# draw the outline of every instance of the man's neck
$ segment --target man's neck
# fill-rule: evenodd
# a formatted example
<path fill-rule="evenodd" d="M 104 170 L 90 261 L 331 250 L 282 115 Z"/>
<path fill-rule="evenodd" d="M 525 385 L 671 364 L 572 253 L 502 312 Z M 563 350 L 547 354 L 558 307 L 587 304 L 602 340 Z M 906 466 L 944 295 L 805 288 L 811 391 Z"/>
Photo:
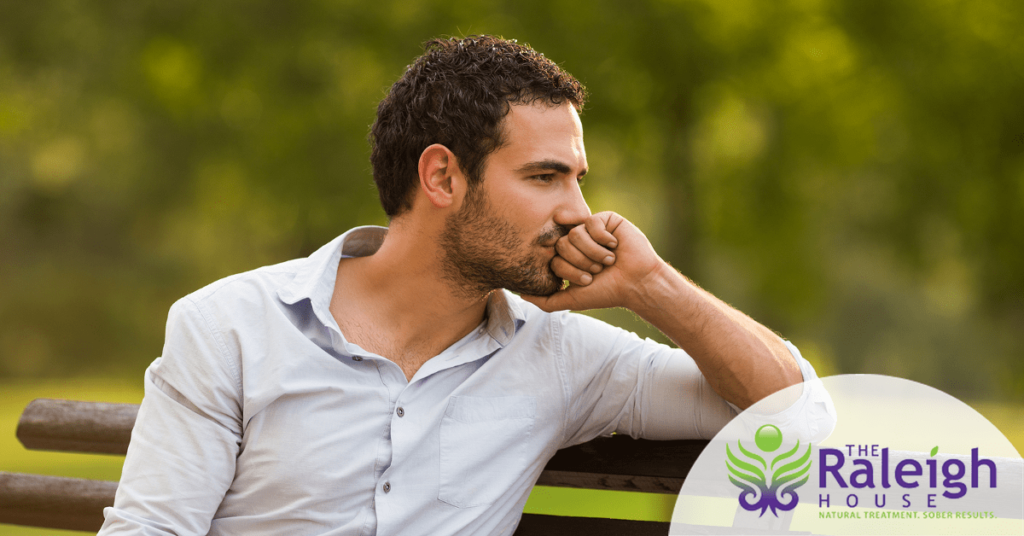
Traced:
<path fill-rule="evenodd" d="M 330 310 L 346 338 L 364 349 L 396 362 L 410 380 L 423 363 L 464 337 L 480 324 L 486 312 L 487 295 L 471 296 L 452 287 L 450 282 L 443 278 L 440 250 L 432 230 L 393 223 L 381 247 L 374 255 L 341 260 L 339 264 Z"/>

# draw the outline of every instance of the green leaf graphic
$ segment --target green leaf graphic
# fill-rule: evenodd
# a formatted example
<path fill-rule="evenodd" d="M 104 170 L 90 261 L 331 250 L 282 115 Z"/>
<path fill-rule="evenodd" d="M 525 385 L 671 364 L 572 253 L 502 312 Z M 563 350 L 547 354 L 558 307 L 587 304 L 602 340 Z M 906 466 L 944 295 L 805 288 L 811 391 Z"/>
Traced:
<path fill-rule="evenodd" d="M 936 446 L 931 450 L 931 454 L 929 454 L 933 457 L 937 454 L 938 450 L 938 446 Z"/>
<path fill-rule="evenodd" d="M 743 479 L 756 484 L 765 482 L 765 476 L 757 467 L 741 460 L 734 456 L 727 443 L 726 449 L 727 453 L 727 466 L 730 472 L 739 478 Z M 738 469 L 742 469 L 757 476 L 756 477 L 742 472 Z M 733 465 L 729 465 L 731 460 Z"/>
<path fill-rule="evenodd" d="M 742 487 L 742 485 L 733 478 L 734 476 L 738 478 L 746 481 L 756 486 L 763 485 L 763 482 L 751 475 L 744 473 L 740 472 L 735 468 L 727 463 L 727 467 L 730 473 L 729 478 L 732 481 L 738 486 Z"/>
<path fill-rule="evenodd" d="M 772 460 L 771 465 L 771 469 L 773 469 L 776 463 L 789 457 L 796 453 L 799 448 L 799 440 L 796 445 L 789 451 L 781 454 Z"/>
<path fill-rule="evenodd" d="M 760 463 L 763 468 L 767 468 L 767 465 L 764 459 L 760 456 L 754 453 L 749 451 L 743 447 L 741 442 L 737 440 L 737 444 L 741 452 L 749 458 L 756 460 Z"/>
<path fill-rule="evenodd" d="M 780 467 L 772 476 L 772 483 L 773 487 L 783 484 L 796 479 L 804 475 L 810 469 L 810 458 L 812 445 L 808 444 L 805 454 L 798 460 Z"/>

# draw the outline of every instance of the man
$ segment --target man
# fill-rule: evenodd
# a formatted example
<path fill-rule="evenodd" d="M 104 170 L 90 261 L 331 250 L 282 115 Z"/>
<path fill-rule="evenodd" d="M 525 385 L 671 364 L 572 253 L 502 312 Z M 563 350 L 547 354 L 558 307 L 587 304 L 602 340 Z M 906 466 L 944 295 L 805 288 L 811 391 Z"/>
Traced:
<path fill-rule="evenodd" d="M 431 42 L 381 103 L 372 132 L 374 177 L 390 226 L 354 228 L 308 257 L 223 279 L 177 302 L 170 311 L 164 353 L 146 372 L 146 389 L 114 507 L 107 509 L 103 534 L 511 534 L 529 493 L 545 464 L 557 449 L 615 432 L 650 438 L 710 437 L 741 408 L 815 374 L 807 363 L 775 334 L 701 290 L 660 259 L 639 229 L 615 213 L 590 214 L 578 184 L 588 169 L 578 111 L 584 105 L 584 89 L 574 78 L 528 47 L 488 36 Z M 563 309 L 627 307 L 671 337 L 683 350 L 670 348 Z"/>

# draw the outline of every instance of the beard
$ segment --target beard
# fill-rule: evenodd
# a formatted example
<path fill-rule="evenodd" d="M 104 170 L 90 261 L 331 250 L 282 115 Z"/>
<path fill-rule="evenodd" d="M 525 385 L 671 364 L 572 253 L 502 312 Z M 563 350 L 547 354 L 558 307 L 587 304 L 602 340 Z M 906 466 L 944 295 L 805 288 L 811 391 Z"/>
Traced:
<path fill-rule="evenodd" d="M 542 254 L 539 246 L 552 245 L 559 238 L 568 233 L 569 229 L 559 226 L 546 230 L 531 243 L 525 243 L 514 224 L 495 215 L 479 186 L 468 192 L 463 207 L 456 213 L 447 218 L 441 244 L 444 255 L 442 262 L 444 278 L 467 296 L 478 296 L 500 288 L 527 295 L 548 296 L 562 289 L 563 281 L 550 268 L 550 258 Z"/>

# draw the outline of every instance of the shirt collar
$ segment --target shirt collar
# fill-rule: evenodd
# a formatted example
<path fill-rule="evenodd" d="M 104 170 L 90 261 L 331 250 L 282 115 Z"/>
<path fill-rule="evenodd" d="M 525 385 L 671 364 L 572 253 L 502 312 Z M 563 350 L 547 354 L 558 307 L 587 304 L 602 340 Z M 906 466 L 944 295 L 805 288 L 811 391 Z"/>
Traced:
<path fill-rule="evenodd" d="M 336 325 L 328 312 L 336 280 L 338 264 L 342 258 L 368 256 L 376 252 L 383 243 L 388 231 L 387 227 L 373 226 L 362 226 L 351 229 L 320 248 L 307 258 L 300 260 L 294 279 L 278 290 L 278 297 L 285 303 L 290 305 L 309 298 L 315 314 L 327 326 Z M 508 345 L 516 331 L 525 321 L 525 315 L 516 300 L 507 290 L 500 289 L 488 295 L 486 332 L 502 346 Z"/>
<path fill-rule="evenodd" d="M 294 304 L 304 299 L 309 299 L 316 309 L 328 306 L 333 293 L 337 272 L 338 264 L 343 256 L 348 257 L 365 256 L 374 253 L 382 244 L 387 233 L 387 228 L 376 226 L 364 226 L 351 229 L 320 248 L 305 259 L 300 260 L 294 279 L 278 291 L 278 296 L 285 304 Z"/>
<path fill-rule="evenodd" d="M 503 347 L 507 345 L 516 331 L 525 323 L 525 316 L 518 304 L 505 289 L 500 289 L 493 292 L 488 296 L 487 309 L 487 321 L 486 330 L 491 337 Z"/>

